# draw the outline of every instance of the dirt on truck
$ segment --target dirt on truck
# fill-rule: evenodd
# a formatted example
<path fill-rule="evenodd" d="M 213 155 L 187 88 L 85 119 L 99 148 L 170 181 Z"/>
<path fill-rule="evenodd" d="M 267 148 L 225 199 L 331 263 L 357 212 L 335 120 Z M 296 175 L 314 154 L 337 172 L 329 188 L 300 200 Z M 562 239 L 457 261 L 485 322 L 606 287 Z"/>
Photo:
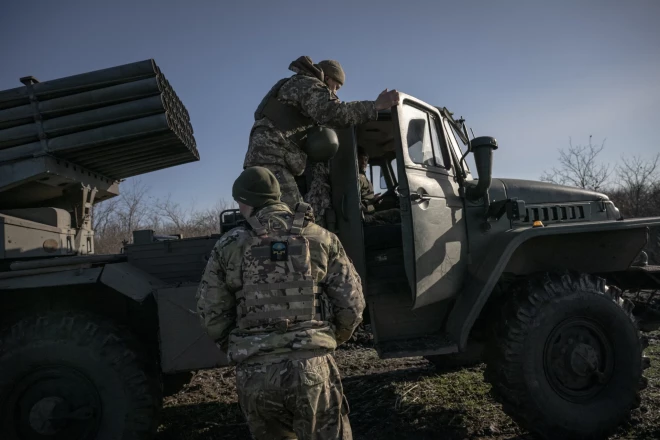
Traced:
<path fill-rule="evenodd" d="M 635 304 L 621 296 L 624 291 L 648 292 L 660 289 L 660 268 L 639 258 L 649 239 L 649 228 L 660 226 L 660 218 L 624 220 L 608 197 L 596 192 L 532 181 L 492 178 L 492 160 L 499 146 L 494 137 L 469 138 L 463 119 L 456 120 L 446 108 L 435 107 L 403 94 L 401 103 L 369 123 L 337 131 L 340 148 L 329 165 L 333 207 L 324 214 L 327 226 L 338 235 L 361 276 L 369 307 L 368 318 L 376 351 L 382 359 L 424 357 L 439 365 L 463 362 L 466 357 L 486 361 L 485 375 L 504 411 L 523 428 L 547 438 L 598 438 L 606 435 L 622 423 L 639 404 L 648 360 L 642 355 L 648 340 L 641 336 L 633 313 Z M 0 426 L 7 439 L 153 439 L 164 394 L 184 383 L 190 372 L 228 365 L 225 355 L 204 332 L 195 311 L 195 292 L 209 254 L 220 235 L 188 238 L 156 236 L 152 230 L 134 231 L 132 240 L 119 255 L 94 255 L 93 204 L 118 195 L 121 179 L 199 159 L 188 113 L 153 59 L 42 83 L 31 77 L 21 79 L 25 86 L 0 92 L 0 364 Z M 369 153 L 369 174 L 381 179 L 384 192 L 378 209 L 396 210 L 395 222 L 368 222 L 363 216 L 358 185 L 357 146 Z M 222 233 L 243 222 L 237 211 L 226 211 L 219 220 Z M 472 153 L 478 174 L 474 177 L 464 157 Z M 300 178 L 300 191 L 305 194 L 311 175 Z"/>

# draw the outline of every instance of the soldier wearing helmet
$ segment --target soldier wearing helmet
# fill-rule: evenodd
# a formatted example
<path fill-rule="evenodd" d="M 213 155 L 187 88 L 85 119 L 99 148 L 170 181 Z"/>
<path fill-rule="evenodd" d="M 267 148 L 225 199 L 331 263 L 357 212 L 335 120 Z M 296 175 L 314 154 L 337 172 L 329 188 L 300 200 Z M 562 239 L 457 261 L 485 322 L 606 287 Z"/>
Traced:
<path fill-rule="evenodd" d="M 231 191 L 250 227 L 238 227 L 224 235 L 213 249 L 197 293 L 197 307 L 204 327 L 217 344 L 225 349 L 231 362 L 236 365 L 236 382 L 239 401 L 254 439 L 293 438 L 304 439 L 351 439 L 351 431 L 339 373 L 332 354 L 338 345 L 348 340 L 360 322 L 365 305 L 360 278 L 336 236 L 310 221 L 310 208 L 303 202 L 292 209 L 280 201 L 280 189 L 278 181 L 268 169 L 261 167 L 246 168 L 235 183 Z"/>
<path fill-rule="evenodd" d="M 283 202 L 292 208 L 303 200 L 294 178 L 304 172 L 308 157 L 315 162 L 327 162 L 336 151 L 335 138 L 326 130 L 315 128 L 319 126 L 337 128 L 360 124 L 377 118 L 377 112 L 398 104 L 399 96 L 397 91 L 383 91 L 375 101 L 340 102 L 336 93 L 345 82 L 345 73 L 337 61 L 327 59 L 315 65 L 309 57 L 303 55 L 288 66 L 295 74 L 276 83 L 264 98 L 254 114 L 255 122 L 252 129 L 243 168 L 262 166 L 272 171 L 280 184 Z M 317 210 L 324 208 L 317 200 L 330 199 L 322 194 L 312 194 L 310 198 Z"/>

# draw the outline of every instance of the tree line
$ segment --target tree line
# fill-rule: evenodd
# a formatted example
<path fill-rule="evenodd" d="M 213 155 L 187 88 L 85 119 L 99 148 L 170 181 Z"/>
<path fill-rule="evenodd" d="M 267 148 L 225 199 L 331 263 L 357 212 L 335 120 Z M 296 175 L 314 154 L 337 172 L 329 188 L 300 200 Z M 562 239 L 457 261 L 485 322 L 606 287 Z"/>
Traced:
<path fill-rule="evenodd" d="M 599 144 L 594 144 L 591 135 L 587 145 L 575 145 L 569 138 L 569 147 L 559 150 L 558 165 L 543 173 L 540 180 L 558 184 L 574 186 L 601 192 L 607 195 L 620 210 L 625 218 L 660 216 L 660 152 L 651 157 L 644 157 L 632 155 L 622 155 L 618 163 L 613 166 L 600 160 L 599 156 L 605 148 L 605 139 Z"/>
<path fill-rule="evenodd" d="M 94 206 L 93 217 L 93 226 L 95 233 L 95 252 L 100 254 L 120 252 L 124 244 L 132 242 L 132 232 L 136 230 L 151 229 L 158 235 L 169 235 L 180 234 L 184 237 L 203 236 L 220 233 L 220 215 L 223 210 L 235 207 L 233 203 L 227 202 L 223 199 L 218 200 L 212 207 L 204 209 L 198 209 L 193 206 L 186 208 L 172 200 L 170 196 L 164 199 L 153 198 L 150 194 L 150 188 L 138 179 L 122 184 L 121 191 L 119 196 L 100 203 Z"/>

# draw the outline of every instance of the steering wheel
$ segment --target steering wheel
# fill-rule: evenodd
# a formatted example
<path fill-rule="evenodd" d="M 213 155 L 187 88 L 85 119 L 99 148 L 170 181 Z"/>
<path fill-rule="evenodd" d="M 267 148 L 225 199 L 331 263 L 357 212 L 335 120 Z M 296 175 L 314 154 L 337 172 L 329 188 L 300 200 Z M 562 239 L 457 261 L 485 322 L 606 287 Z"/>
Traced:
<path fill-rule="evenodd" d="M 398 190 L 398 184 L 396 187 L 388 189 L 388 190 L 381 194 L 380 195 L 375 202 L 376 207 L 383 199 L 390 197 L 393 199 L 396 206 L 399 206 L 400 201 L 399 200 L 400 196 Z"/>

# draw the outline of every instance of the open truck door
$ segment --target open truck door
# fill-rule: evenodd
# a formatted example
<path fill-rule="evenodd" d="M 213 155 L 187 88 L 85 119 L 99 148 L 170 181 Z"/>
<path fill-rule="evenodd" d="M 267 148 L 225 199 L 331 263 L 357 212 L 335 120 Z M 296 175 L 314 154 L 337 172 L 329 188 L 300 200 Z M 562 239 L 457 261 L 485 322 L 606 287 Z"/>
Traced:
<path fill-rule="evenodd" d="M 397 173 L 399 177 L 399 191 L 402 222 L 403 246 L 406 273 L 411 287 L 414 309 L 452 297 L 460 291 L 466 271 L 467 259 L 467 241 L 463 202 L 456 177 L 458 161 L 451 154 L 441 115 L 437 109 L 412 97 L 402 94 L 401 102 L 392 112 L 397 161 Z"/>

